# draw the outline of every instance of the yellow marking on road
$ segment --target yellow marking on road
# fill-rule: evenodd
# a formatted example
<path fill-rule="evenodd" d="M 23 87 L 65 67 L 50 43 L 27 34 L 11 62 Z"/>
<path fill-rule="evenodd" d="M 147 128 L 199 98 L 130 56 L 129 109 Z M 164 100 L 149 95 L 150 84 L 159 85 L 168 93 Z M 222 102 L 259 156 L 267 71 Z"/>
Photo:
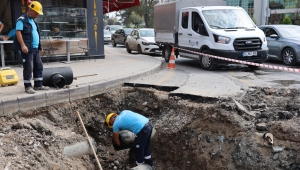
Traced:
<path fill-rule="evenodd" d="M 174 73 L 174 69 L 169 69 L 168 73 L 166 74 L 167 75 L 157 81 L 157 82 L 154 84 L 159 85 L 161 84 L 167 80 L 169 80 L 169 79 Z"/>
<path fill-rule="evenodd" d="M 236 80 L 249 86 L 254 86 L 256 85 L 246 80 L 240 79 L 237 78 L 232 76 L 232 78 L 236 79 Z M 233 71 L 229 71 L 229 74 L 234 74 L 234 72 Z"/>

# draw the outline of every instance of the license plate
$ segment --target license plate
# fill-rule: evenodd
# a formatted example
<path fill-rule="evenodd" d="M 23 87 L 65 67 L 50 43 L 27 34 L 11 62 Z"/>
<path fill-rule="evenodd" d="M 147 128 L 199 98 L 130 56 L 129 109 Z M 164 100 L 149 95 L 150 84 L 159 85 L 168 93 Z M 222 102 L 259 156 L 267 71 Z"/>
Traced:
<path fill-rule="evenodd" d="M 254 52 L 244 52 L 243 51 L 242 56 L 246 57 L 247 56 L 257 56 L 257 51 L 252 51 Z"/>

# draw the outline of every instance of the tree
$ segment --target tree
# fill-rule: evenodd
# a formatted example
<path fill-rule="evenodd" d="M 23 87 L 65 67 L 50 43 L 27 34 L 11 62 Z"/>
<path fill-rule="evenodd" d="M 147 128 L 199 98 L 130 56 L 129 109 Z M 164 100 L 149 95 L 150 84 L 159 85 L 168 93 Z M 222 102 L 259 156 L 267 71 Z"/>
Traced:
<path fill-rule="evenodd" d="M 294 25 L 300 25 L 300 0 L 297 0 L 296 4 L 296 8 L 297 10 L 293 15 L 291 18 L 292 21 Z"/>
<path fill-rule="evenodd" d="M 120 12 L 120 15 L 123 20 L 123 25 L 129 26 L 130 24 L 130 16 L 132 11 L 133 11 L 137 14 L 144 17 L 143 18 L 145 23 L 145 27 L 149 28 L 153 28 L 154 24 L 154 5 L 157 4 L 157 1 L 153 0 L 140 0 L 140 6 L 137 6 L 125 9 Z"/>
<path fill-rule="evenodd" d="M 132 10 L 130 17 L 130 22 L 134 24 L 136 29 L 137 28 L 138 28 L 141 23 L 143 22 L 143 18 L 139 15 L 137 14 L 133 11 Z"/>
<path fill-rule="evenodd" d="M 282 24 L 292 24 L 292 20 L 287 16 L 285 16 L 284 20 L 280 23 Z"/>
<path fill-rule="evenodd" d="M 112 19 L 108 19 L 107 21 L 107 25 L 115 25 L 115 21 Z"/>
<path fill-rule="evenodd" d="M 280 22 L 280 18 L 279 14 L 277 14 L 276 10 L 275 13 L 270 15 L 269 19 L 268 20 L 269 24 L 278 24 Z"/>

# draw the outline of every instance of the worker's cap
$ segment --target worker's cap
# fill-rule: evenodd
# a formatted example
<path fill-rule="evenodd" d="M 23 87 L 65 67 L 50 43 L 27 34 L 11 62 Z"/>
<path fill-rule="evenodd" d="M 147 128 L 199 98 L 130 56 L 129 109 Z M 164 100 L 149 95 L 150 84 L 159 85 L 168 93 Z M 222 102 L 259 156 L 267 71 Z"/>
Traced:
<path fill-rule="evenodd" d="M 112 127 L 109 123 L 110 120 L 112 116 L 115 116 L 113 115 L 117 116 L 117 114 L 115 113 L 111 113 L 107 115 L 106 118 L 106 122 L 109 128 L 113 128 Z"/>

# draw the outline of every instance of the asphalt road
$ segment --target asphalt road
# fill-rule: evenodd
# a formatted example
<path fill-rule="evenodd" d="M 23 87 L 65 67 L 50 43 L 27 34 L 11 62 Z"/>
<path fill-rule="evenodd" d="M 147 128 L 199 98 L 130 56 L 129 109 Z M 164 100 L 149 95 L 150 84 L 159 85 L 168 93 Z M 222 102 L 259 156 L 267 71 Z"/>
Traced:
<path fill-rule="evenodd" d="M 182 58 L 175 59 L 175 69 L 168 69 L 167 66 L 168 63 L 164 63 L 164 68 L 155 74 L 128 82 L 136 86 L 141 85 L 148 85 L 170 87 L 179 87 L 170 93 L 185 94 L 197 95 L 205 97 L 225 97 L 242 95 L 246 89 L 253 87 L 263 87 L 286 88 L 300 88 L 300 73 L 289 72 L 261 67 L 254 70 L 249 68 L 245 65 L 239 64 L 234 64 L 220 67 L 213 71 L 206 71 L 201 69 L 198 61 Z M 113 48 L 114 52 L 118 51 L 118 53 L 126 53 L 124 46 L 113 47 L 110 45 L 106 45 L 107 49 Z M 271 61 L 263 63 L 265 64 L 284 67 L 287 67 L 279 62 Z M 164 62 L 164 59 L 160 56 L 144 55 L 144 57 L 153 57 Z M 133 52 L 132 56 L 141 55 Z M 292 68 L 300 68 L 300 64 Z"/>

